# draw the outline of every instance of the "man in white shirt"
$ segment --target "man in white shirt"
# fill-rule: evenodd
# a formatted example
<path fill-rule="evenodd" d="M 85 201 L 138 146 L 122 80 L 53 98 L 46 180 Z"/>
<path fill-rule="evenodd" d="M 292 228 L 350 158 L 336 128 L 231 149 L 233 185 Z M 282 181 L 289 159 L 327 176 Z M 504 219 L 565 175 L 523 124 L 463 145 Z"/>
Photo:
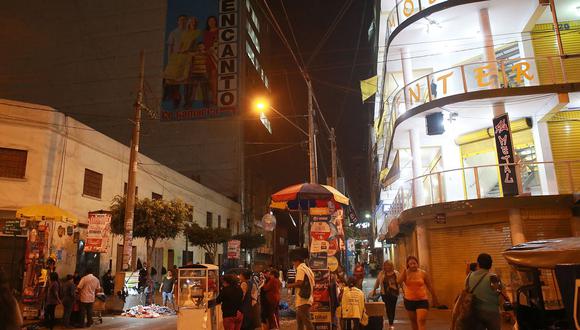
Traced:
<path fill-rule="evenodd" d="M 289 288 L 297 288 L 295 304 L 296 310 L 297 330 L 313 330 L 314 328 L 312 322 L 310 313 L 313 302 L 314 276 L 313 272 L 304 262 L 304 258 L 298 255 L 293 258 L 293 264 L 296 270 L 296 278 L 294 283 L 288 285 Z M 304 281 L 309 281 L 310 287 L 310 293 L 308 298 L 302 298 L 307 295 L 304 293 L 301 294 L 302 289 L 301 288 Z"/>
<path fill-rule="evenodd" d="M 92 325 L 93 305 L 95 301 L 96 291 L 101 289 L 100 283 L 98 278 L 94 276 L 90 270 L 87 270 L 85 275 L 80 281 L 77 287 L 79 294 L 81 305 L 81 315 L 82 319 L 81 324 L 84 328 L 85 320 L 85 313 L 86 315 L 86 326 L 89 327 Z"/>

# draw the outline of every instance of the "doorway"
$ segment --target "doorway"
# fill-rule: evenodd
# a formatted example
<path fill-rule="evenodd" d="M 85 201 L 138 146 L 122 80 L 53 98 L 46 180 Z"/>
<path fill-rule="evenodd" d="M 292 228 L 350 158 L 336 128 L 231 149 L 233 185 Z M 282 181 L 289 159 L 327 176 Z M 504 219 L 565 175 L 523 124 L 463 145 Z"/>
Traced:
<path fill-rule="evenodd" d="M 25 256 L 27 237 L 11 237 L 5 236 L 0 238 L 0 269 L 3 269 L 7 276 L 10 287 L 19 297 L 21 293 L 23 281 L 25 260 L 24 261 Z"/>

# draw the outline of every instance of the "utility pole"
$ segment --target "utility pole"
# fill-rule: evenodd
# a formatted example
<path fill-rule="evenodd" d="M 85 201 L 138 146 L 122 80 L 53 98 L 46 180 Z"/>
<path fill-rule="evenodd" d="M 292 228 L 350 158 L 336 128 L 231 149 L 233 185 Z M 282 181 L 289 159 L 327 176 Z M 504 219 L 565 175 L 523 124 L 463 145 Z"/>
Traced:
<path fill-rule="evenodd" d="M 331 150 L 331 162 L 332 164 L 331 181 L 330 183 L 332 187 L 337 188 L 337 167 L 336 142 L 335 129 L 331 128 L 330 134 Z"/>
<path fill-rule="evenodd" d="M 134 125 L 131 143 L 128 176 L 125 214 L 124 225 L 123 256 L 122 266 L 125 271 L 130 270 L 131 266 L 132 249 L 133 227 L 135 202 L 137 162 L 139 147 L 140 132 L 142 103 L 143 99 L 144 81 L 144 67 L 145 59 L 143 50 L 140 51 L 140 65 L 139 88 L 135 105 L 135 114 Z"/>
<path fill-rule="evenodd" d="M 313 94 L 311 81 L 308 76 L 306 76 L 307 80 L 306 81 L 308 89 L 308 124 L 309 158 L 309 165 L 310 179 L 310 183 L 317 183 L 317 172 L 318 174 L 317 165 L 317 159 L 315 141 L 314 115 L 313 102 Z"/>

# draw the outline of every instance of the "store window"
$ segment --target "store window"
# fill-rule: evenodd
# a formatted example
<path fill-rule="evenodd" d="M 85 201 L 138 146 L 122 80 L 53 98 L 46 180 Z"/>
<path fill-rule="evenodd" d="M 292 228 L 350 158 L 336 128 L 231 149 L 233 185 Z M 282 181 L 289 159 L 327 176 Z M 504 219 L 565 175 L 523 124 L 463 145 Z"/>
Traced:
<path fill-rule="evenodd" d="M 213 214 L 211 212 L 207 212 L 206 215 L 206 227 L 208 228 L 212 228 L 213 226 Z"/>
<path fill-rule="evenodd" d="M 85 169 L 84 178 L 83 191 L 83 195 L 97 198 L 101 198 L 102 188 L 103 174 L 97 172 L 89 169 Z"/>
<path fill-rule="evenodd" d="M 11 178 L 24 178 L 26 169 L 27 157 L 27 150 L 22 150 L 6 148 L 0 148 L 0 177 Z"/>

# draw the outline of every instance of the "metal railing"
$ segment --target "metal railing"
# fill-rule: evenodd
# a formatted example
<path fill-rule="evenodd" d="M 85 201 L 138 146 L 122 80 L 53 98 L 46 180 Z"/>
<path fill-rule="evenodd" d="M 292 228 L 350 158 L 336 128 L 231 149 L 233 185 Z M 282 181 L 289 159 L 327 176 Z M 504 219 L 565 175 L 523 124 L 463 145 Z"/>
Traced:
<path fill-rule="evenodd" d="M 382 230 L 385 234 L 389 223 L 398 217 L 405 210 L 415 207 L 454 201 L 502 197 L 499 179 L 499 171 L 501 166 L 516 165 L 516 176 L 520 185 L 520 195 L 541 196 L 573 193 L 580 190 L 580 175 L 573 175 L 580 172 L 580 159 L 549 162 L 523 162 L 497 165 L 499 164 L 466 167 L 430 173 L 406 180 L 399 188 L 396 196 L 387 212 Z M 419 195 L 416 191 L 417 187 L 423 191 Z"/>
<path fill-rule="evenodd" d="M 580 65 L 580 57 L 562 58 L 558 56 L 543 57 L 506 59 L 494 61 L 480 61 L 463 64 L 440 70 L 421 77 L 399 89 L 389 101 L 389 108 L 385 120 L 384 130 L 385 144 L 389 145 L 394 133 L 396 120 L 406 112 L 426 103 L 439 99 L 455 95 L 486 90 L 503 89 L 531 86 L 550 85 L 563 83 L 580 82 L 580 74 L 567 75 L 566 66 L 573 68 Z M 541 72 L 548 76 L 539 78 L 538 67 L 550 68 Z M 383 157 L 388 157 L 391 152 L 389 148 Z"/>

